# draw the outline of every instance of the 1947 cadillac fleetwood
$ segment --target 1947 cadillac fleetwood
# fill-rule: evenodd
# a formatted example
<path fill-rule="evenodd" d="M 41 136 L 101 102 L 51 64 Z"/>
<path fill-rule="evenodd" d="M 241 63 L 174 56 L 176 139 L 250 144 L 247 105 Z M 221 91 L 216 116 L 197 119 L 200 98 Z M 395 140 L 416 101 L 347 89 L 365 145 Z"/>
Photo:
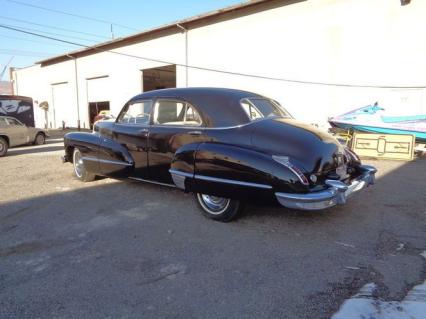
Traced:
<path fill-rule="evenodd" d="M 153 91 L 141 94 L 131 99 L 123 108 L 115 121 L 98 122 L 95 126 L 93 133 L 76 132 L 67 134 L 64 139 L 65 153 L 62 161 L 73 163 L 75 175 L 82 181 L 91 181 L 98 175 L 120 178 L 128 178 L 176 187 L 187 192 L 193 192 L 205 216 L 215 220 L 229 221 L 236 217 L 243 208 L 244 201 L 249 198 L 276 200 L 285 207 L 303 210 L 318 210 L 344 203 L 351 194 L 374 183 L 376 168 L 362 164 L 357 155 L 341 145 L 330 135 L 293 119 L 288 112 L 275 101 L 260 95 L 238 90 L 215 88 L 179 88 Z"/>

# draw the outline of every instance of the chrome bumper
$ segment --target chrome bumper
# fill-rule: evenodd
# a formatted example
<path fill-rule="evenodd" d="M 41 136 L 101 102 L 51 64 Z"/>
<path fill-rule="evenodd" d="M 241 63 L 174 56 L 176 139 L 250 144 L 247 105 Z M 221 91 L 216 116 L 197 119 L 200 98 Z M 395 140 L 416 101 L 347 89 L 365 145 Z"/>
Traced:
<path fill-rule="evenodd" d="M 375 174 L 377 171 L 373 166 L 364 165 L 360 168 L 364 171 L 359 177 L 355 179 L 348 185 L 340 181 L 334 180 L 326 180 L 326 184 L 330 187 L 327 189 L 322 191 L 303 194 L 286 193 L 278 192 L 275 195 L 280 204 L 286 207 L 295 209 L 306 210 L 319 210 L 331 207 L 340 204 L 345 204 L 348 197 L 354 193 L 364 188 L 374 184 L 375 178 Z"/>

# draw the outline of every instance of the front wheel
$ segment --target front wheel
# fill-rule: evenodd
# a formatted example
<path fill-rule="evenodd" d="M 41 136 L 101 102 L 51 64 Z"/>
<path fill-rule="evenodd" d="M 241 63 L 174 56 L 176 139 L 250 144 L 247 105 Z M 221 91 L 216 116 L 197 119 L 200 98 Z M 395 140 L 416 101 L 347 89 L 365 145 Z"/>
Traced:
<path fill-rule="evenodd" d="M 82 181 L 87 182 L 93 181 L 95 179 L 96 175 L 87 171 L 86 167 L 85 167 L 81 152 L 78 148 L 75 148 L 73 152 L 73 161 L 74 171 L 77 178 Z"/>
<path fill-rule="evenodd" d="M 204 216 L 211 219 L 224 222 L 229 222 L 236 218 L 243 209 L 243 205 L 240 201 L 231 199 L 213 196 L 210 195 L 197 193 L 196 198 L 199 205 L 202 210 Z"/>
<path fill-rule="evenodd" d="M 7 140 L 1 137 L 0 138 L 0 157 L 4 156 L 6 155 L 8 150 L 8 145 L 9 147 Z"/>

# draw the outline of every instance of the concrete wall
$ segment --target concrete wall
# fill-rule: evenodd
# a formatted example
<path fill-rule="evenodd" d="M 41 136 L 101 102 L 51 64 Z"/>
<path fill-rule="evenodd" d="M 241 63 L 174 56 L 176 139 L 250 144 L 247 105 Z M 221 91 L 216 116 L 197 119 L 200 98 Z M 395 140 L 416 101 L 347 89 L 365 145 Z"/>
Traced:
<path fill-rule="evenodd" d="M 408 6 L 401 6 L 399 0 L 310 0 L 190 30 L 188 34 L 188 56 L 190 65 L 277 78 L 314 82 L 392 86 L 425 86 L 426 62 L 426 42 L 421 38 L 426 32 L 426 1 L 414 0 Z M 376 101 L 397 113 L 402 110 L 406 112 L 426 112 L 426 89 L 400 89 L 334 86 L 281 81 L 226 74 L 189 68 L 188 73 L 188 86 L 215 86 L 245 89 L 266 95 L 277 100 L 297 118 L 307 122 L 325 126 L 327 118 Z M 77 59 L 79 96 L 78 101 L 81 125 L 88 126 L 88 114 L 87 79 L 95 77 L 108 75 L 109 84 L 107 89 L 113 113 L 117 113 L 129 98 L 141 92 L 141 69 L 164 65 L 105 52 Z M 35 66 L 14 72 L 20 95 L 28 95 L 39 101 L 46 100 L 52 103 L 52 83 L 67 82 L 72 89 L 71 98 L 77 111 L 77 104 L 74 60 L 41 68 Z M 121 48 L 114 51 L 185 64 L 185 35 L 180 33 Z M 177 66 L 177 86 L 186 86 L 185 67 Z M 77 123 L 66 123 L 73 127 Z"/>

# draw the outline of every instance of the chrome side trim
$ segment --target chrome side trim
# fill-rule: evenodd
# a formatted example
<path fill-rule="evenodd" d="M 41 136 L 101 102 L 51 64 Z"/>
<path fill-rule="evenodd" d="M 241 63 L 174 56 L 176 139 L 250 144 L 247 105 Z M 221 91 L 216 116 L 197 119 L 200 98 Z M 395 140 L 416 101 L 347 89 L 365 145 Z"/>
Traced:
<path fill-rule="evenodd" d="M 193 174 L 176 170 L 174 169 L 170 169 L 169 171 L 171 174 L 173 181 L 177 188 L 184 190 L 185 190 L 185 181 L 187 177 L 189 178 L 193 178 Z"/>
<path fill-rule="evenodd" d="M 193 178 L 195 176 L 191 173 L 184 172 L 177 170 L 173 169 L 169 169 L 169 171 L 172 175 L 173 174 L 185 177 Z"/>
<path fill-rule="evenodd" d="M 239 128 L 250 125 L 257 122 L 268 120 L 275 117 L 270 117 L 268 118 L 262 118 L 244 123 L 236 125 L 230 126 L 213 127 L 199 126 L 194 126 L 174 125 L 164 125 L 152 124 L 151 127 L 166 127 L 175 128 L 192 129 L 197 128 L 201 130 L 222 130 Z M 281 118 L 277 116 L 276 116 L 275 118 Z"/>
<path fill-rule="evenodd" d="M 159 185 L 164 186 L 175 188 L 176 186 L 171 184 L 163 183 L 150 180 L 148 180 L 140 178 L 132 177 L 128 177 L 129 179 L 143 182 Z"/>
<path fill-rule="evenodd" d="M 235 185 L 251 187 L 257 188 L 268 189 L 272 189 L 272 186 L 270 185 L 261 184 L 248 182 L 234 180 L 226 179 L 219 178 L 201 175 L 195 174 L 193 178 L 207 181 L 223 183 Z"/>
<path fill-rule="evenodd" d="M 207 181 L 223 183 L 242 186 L 258 188 L 266 189 L 270 189 L 274 188 L 270 185 L 261 184 L 241 181 L 226 179 L 207 176 L 201 175 L 196 174 L 194 175 L 190 173 L 179 171 L 174 169 L 170 169 L 169 172 L 170 172 L 175 183 L 178 188 L 185 189 L 184 184 L 185 178 L 193 178 Z"/>
<path fill-rule="evenodd" d="M 100 163 L 112 164 L 128 166 L 133 166 L 133 163 L 129 163 L 121 161 L 111 160 L 100 159 L 92 157 L 82 157 L 83 160 L 94 161 L 96 161 Z"/>

